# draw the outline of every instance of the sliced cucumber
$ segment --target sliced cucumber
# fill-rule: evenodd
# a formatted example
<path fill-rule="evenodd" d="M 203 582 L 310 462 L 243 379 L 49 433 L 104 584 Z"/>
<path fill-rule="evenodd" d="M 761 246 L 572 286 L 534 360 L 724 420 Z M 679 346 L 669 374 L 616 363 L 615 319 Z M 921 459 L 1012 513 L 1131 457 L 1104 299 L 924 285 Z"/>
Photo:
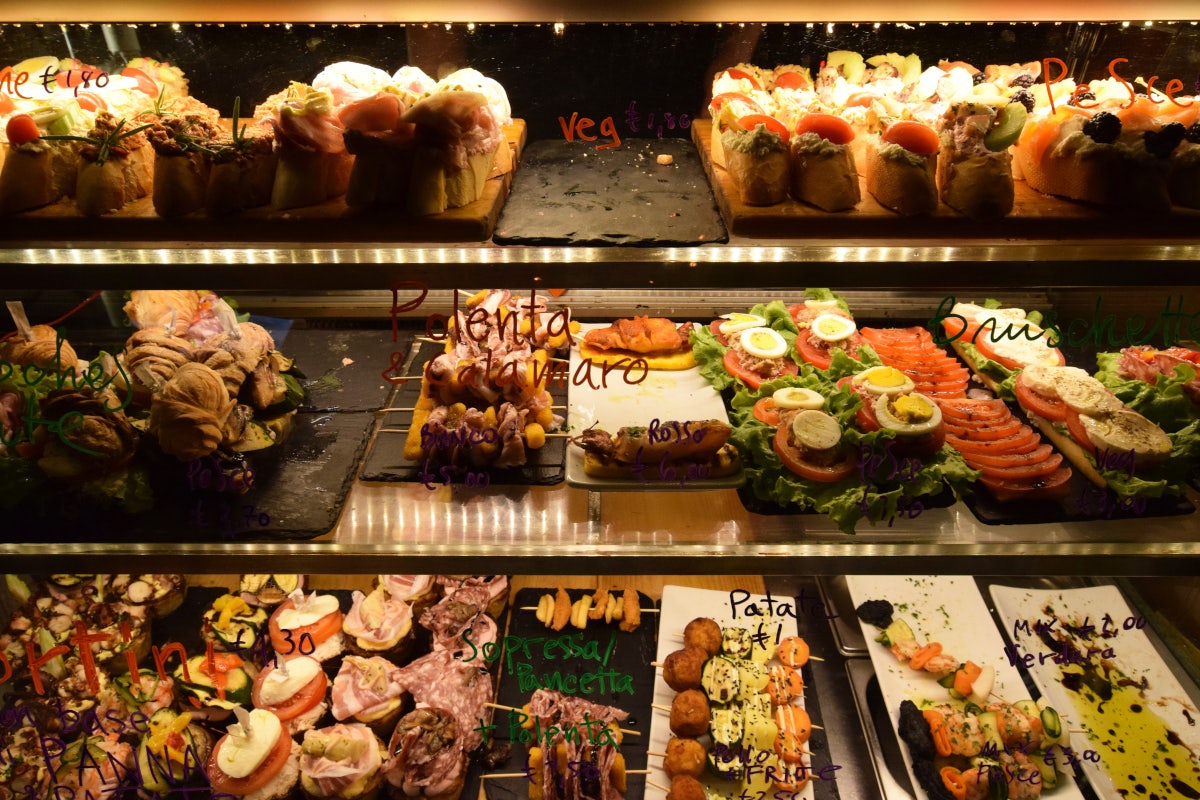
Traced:
<path fill-rule="evenodd" d="M 710 734 L 714 742 L 724 745 L 731 750 L 737 748 L 741 742 L 744 728 L 742 710 L 737 708 L 715 708 L 710 711 Z"/>
<path fill-rule="evenodd" d="M 1047 742 L 1058 743 L 1062 741 L 1064 732 L 1061 719 L 1059 715 L 1053 707 L 1047 707 L 1040 710 L 1040 717 Z"/>
<path fill-rule="evenodd" d="M 752 636 L 747 629 L 732 627 L 722 629 L 722 653 L 730 658 L 741 659 L 749 658 L 754 644 Z"/>
<path fill-rule="evenodd" d="M 1004 744 L 1000 731 L 997 716 L 995 712 L 986 711 L 977 715 L 977 719 L 982 733 L 987 741 L 995 745 L 997 749 L 1003 750 Z"/>
<path fill-rule="evenodd" d="M 896 619 L 875 639 L 886 647 L 890 647 L 896 642 L 906 640 L 914 640 L 915 638 L 911 629 L 907 623 L 902 620 Z"/>
<path fill-rule="evenodd" d="M 1017 141 L 1027 120 L 1027 110 L 1021 102 L 1011 102 L 999 112 L 996 124 L 984 135 L 984 144 L 987 149 L 993 152 L 1002 152 Z"/>

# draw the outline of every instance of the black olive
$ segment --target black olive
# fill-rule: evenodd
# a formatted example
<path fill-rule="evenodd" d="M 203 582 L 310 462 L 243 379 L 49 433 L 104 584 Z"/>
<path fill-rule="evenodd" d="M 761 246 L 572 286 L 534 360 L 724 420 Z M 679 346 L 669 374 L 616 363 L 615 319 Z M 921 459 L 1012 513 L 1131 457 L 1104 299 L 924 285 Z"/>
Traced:
<path fill-rule="evenodd" d="M 1096 142 L 1103 144 L 1110 144 L 1116 141 L 1121 132 L 1121 123 L 1119 118 L 1111 112 L 1101 111 L 1089 119 L 1083 126 L 1083 132 Z"/>
<path fill-rule="evenodd" d="M 1187 131 L 1181 123 L 1173 122 L 1156 131 L 1146 131 L 1143 138 L 1147 150 L 1158 158 L 1167 158 L 1187 136 Z"/>
<path fill-rule="evenodd" d="M 1027 89 L 1020 89 L 1014 93 L 1010 98 L 1010 102 L 1018 102 L 1025 106 L 1027 112 L 1032 113 L 1035 107 L 1035 99 L 1032 93 Z"/>

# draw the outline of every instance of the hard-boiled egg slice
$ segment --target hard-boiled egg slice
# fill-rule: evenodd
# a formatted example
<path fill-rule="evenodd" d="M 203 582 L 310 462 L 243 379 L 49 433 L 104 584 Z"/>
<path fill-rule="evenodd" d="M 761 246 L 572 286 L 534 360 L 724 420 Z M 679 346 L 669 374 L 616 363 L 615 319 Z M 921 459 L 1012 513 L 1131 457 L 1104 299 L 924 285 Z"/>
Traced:
<path fill-rule="evenodd" d="M 1156 425 L 1140 414 L 1129 409 L 1123 409 L 1097 418 L 1081 414 L 1079 419 L 1092 444 L 1099 450 L 1105 450 L 1114 453 L 1134 453 L 1134 464 L 1143 468 L 1161 463 L 1169 457 L 1172 447 L 1171 439 Z"/>
<path fill-rule="evenodd" d="M 824 397 L 816 391 L 801 387 L 787 387 L 776 390 L 773 394 L 772 398 L 776 407 L 785 410 L 821 410 L 824 406 Z"/>
<path fill-rule="evenodd" d="M 783 357 L 787 351 L 787 343 L 777 331 L 767 327 L 754 327 L 741 332 L 739 341 L 747 353 L 758 358 L 769 359 Z"/>
<path fill-rule="evenodd" d="M 766 319 L 758 315 L 736 312 L 723 315 L 723 318 L 727 321 L 722 322 L 718 327 L 721 333 L 727 335 L 746 330 L 750 328 L 766 325 Z"/>
<path fill-rule="evenodd" d="M 915 384 L 903 373 L 893 367 L 883 366 L 869 368 L 854 376 L 852 380 L 855 387 L 873 396 L 893 396 L 912 392 L 915 388 Z"/>
<path fill-rule="evenodd" d="M 811 450 L 823 451 L 831 449 L 837 446 L 841 440 L 842 434 L 841 425 L 831 416 L 821 411 L 813 410 L 805 410 L 798 413 L 792 420 L 792 431 L 795 442 Z"/>
<path fill-rule="evenodd" d="M 838 310 L 839 306 L 837 300 L 805 300 L 804 304 L 807 309 L 818 312 Z"/>
<path fill-rule="evenodd" d="M 926 396 L 914 392 L 892 397 L 885 395 L 878 396 L 874 407 L 878 421 L 882 427 L 892 430 L 903 436 L 916 436 L 931 432 L 942 423 L 942 416 L 939 406 Z"/>
<path fill-rule="evenodd" d="M 837 314 L 822 314 L 813 321 L 811 328 L 816 336 L 826 342 L 836 342 L 844 340 L 856 332 L 857 327 L 853 320 Z"/>

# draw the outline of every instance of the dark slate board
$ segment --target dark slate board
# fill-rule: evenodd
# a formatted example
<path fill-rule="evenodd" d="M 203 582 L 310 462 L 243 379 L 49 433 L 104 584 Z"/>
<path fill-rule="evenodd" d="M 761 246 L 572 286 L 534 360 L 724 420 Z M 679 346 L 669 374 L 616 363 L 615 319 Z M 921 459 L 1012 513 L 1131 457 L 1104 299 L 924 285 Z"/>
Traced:
<path fill-rule="evenodd" d="M 393 342 L 391 330 L 334 330 L 293 328 L 287 335 L 284 344 L 277 343 L 281 351 L 295 360 L 305 377 L 303 384 L 307 394 L 301 409 L 308 411 L 372 411 L 382 408 L 392 388 L 381 376 L 389 368 L 392 352 L 408 353 L 411 335 L 401 334 L 398 341 Z M 349 359 L 352 363 L 344 364 L 342 359 Z"/>
<path fill-rule="evenodd" d="M 524 466 L 507 468 L 459 468 L 452 465 L 444 476 L 440 473 L 440 464 L 430 464 L 427 472 L 423 464 L 404 458 L 403 452 L 407 434 L 400 432 L 377 432 L 364 459 L 360 477 L 364 481 L 399 482 L 415 482 L 428 481 L 429 488 L 436 488 L 447 479 L 454 485 L 462 485 L 467 479 L 467 473 L 478 474 L 482 471 L 487 477 L 487 485 L 554 485 L 564 481 L 567 440 L 561 437 L 549 438 L 540 450 L 527 450 L 528 463 Z M 392 408 L 414 408 L 419 398 L 422 381 L 415 379 L 398 383 L 389 404 Z M 408 431 L 412 425 L 413 411 L 395 411 L 385 414 L 380 430 Z M 426 362 L 442 351 L 441 345 L 424 342 L 408 373 L 418 375 Z M 565 407 L 567 402 L 567 389 L 553 381 L 549 387 L 555 405 Z"/>
<path fill-rule="evenodd" d="M 595 143 L 545 140 L 529 145 L 493 237 L 497 244 L 560 245 L 686 246 L 727 241 L 728 237 L 694 145 L 683 139 L 626 139 L 619 147 L 597 151 Z M 656 156 L 669 153 L 675 162 L 667 166 L 657 165 Z"/>
<path fill-rule="evenodd" d="M 145 455 L 156 484 L 154 508 L 138 516 L 101 507 L 69 489 L 56 488 L 6 514 L 6 541 L 58 542 L 123 541 L 183 541 L 308 539 L 323 535 L 333 527 L 342 509 L 374 418 L 370 413 L 326 413 L 298 412 L 293 432 L 278 449 L 249 454 L 256 485 L 246 494 L 221 493 L 197 487 L 198 479 L 188 480 L 187 466 L 148 447 Z"/>
<path fill-rule="evenodd" d="M 626 734 L 619 749 L 625 758 L 627 770 L 646 769 L 654 689 L 655 671 L 650 665 L 656 654 L 656 618 L 645 610 L 655 607 L 654 600 L 639 592 L 643 616 L 639 629 L 629 633 L 619 631 L 617 623 L 590 620 L 583 631 L 569 625 L 559 633 L 547 628 L 528 607 L 536 606 L 541 594 L 555 594 L 555 588 L 529 588 L 518 591 L 512 601 L 505 645 L 517 641 L 539 640 L 529 646 L 529 656 L 519 650 L 512 653 L 514 665 L 531 664 L 539 681 L 545 674 L 555 672 L 563 676 L 607 671 L 596 661 L 579 657 L 564 659 L 558 649 L 559 659 L 543 660 L 541 639 L 575 635 L 581 643 L 596 641 L 602 655 L 612 636 L 616 637 L 607 669 L 632 677 L 632 693 L 579 693 L 582 699 L 623 709 L 630 714 L 620 727 L 643 732 L 640 736 Z M 497 763 L 493 771 L 500 774 L 523 773 L 528 762 L 528 747 L 535 743 L 514 741 L 510 729 L 519 727 L 519 717 L 507 710 L 497 710 L 492 722 L 496 727 L 490 734 L 499 741 L 512 744 L 507 762 Z M 508 649 L 495 662 L 500 673 L 498 704 L 518 709 L 529 701 L 533 688 L 522 690 L 518 676 L 507 668 Z M 517 778 L 494 778 L 483 781 L 487 800 L 517 800 L 528 797 L 529 779 L 523 775 Z M 642 798 L 645 788 L 645 775 L 627 775 L 627 798 Z M 567 590 L 572 602 L 592 593 L 592 590 Z"/>

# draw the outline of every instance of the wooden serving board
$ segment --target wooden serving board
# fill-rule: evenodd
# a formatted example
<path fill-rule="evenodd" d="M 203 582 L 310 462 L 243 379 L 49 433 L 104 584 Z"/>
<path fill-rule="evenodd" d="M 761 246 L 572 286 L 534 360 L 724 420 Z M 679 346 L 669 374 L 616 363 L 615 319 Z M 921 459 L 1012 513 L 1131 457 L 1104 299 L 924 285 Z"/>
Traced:
<path fill-rule="evenodd" d="M 149 196 L 129 204 L 119 211 L 102 217 L 85 217 L 79 213 L 72 197 L 48 206 L 8 217 L 0 235 L 0 241 L 161 241 L 396 242 L 483 242 L 491 236 L 510 189 L 517 164 L 526 143 L 527 129 L 524 120 L 515 120 L 503 129 L 513 151 L 514 170 L 501 174 L 494 170 L 480 199 L 463 207 L 424 217 L 407 216 L 397 209 L 350 209 L 341 196 L 316 205 L 279 211 L 266 207 L 250 209 L 235 217 L 213 219 L 200 211 L 175 220 L 158 217 Z"/>
<path fill-rule="evenodd" d="M 855 209 L 842 212 L 828 212 L 792 199 L 772 206 L 751 206 L 742 202 L 730 173 L 713 163 L 710 154 L 711 120 L 699 119 L 691 126 L 692 138 L 698 150 L 726 226 L 732 234 L 760 238 L 818 237 L 822 238 L 861 237 L 945 238 L 950 237 L 1046 238 L 1060 240 L 1155 236 L 1192 238 L 1200 235 L 1200 211 L 1176 207 L 1165 215 L 1130 219 L 1127 213 L 1038 193 L 1022 181 L 1016 180 L 1013 212 L 998 220 L 973 220 L 942 203 L 932 215 L 905 217 L 884 207 L 867 191 L 865 178 L 860 177 L 862 199 Z"/>

